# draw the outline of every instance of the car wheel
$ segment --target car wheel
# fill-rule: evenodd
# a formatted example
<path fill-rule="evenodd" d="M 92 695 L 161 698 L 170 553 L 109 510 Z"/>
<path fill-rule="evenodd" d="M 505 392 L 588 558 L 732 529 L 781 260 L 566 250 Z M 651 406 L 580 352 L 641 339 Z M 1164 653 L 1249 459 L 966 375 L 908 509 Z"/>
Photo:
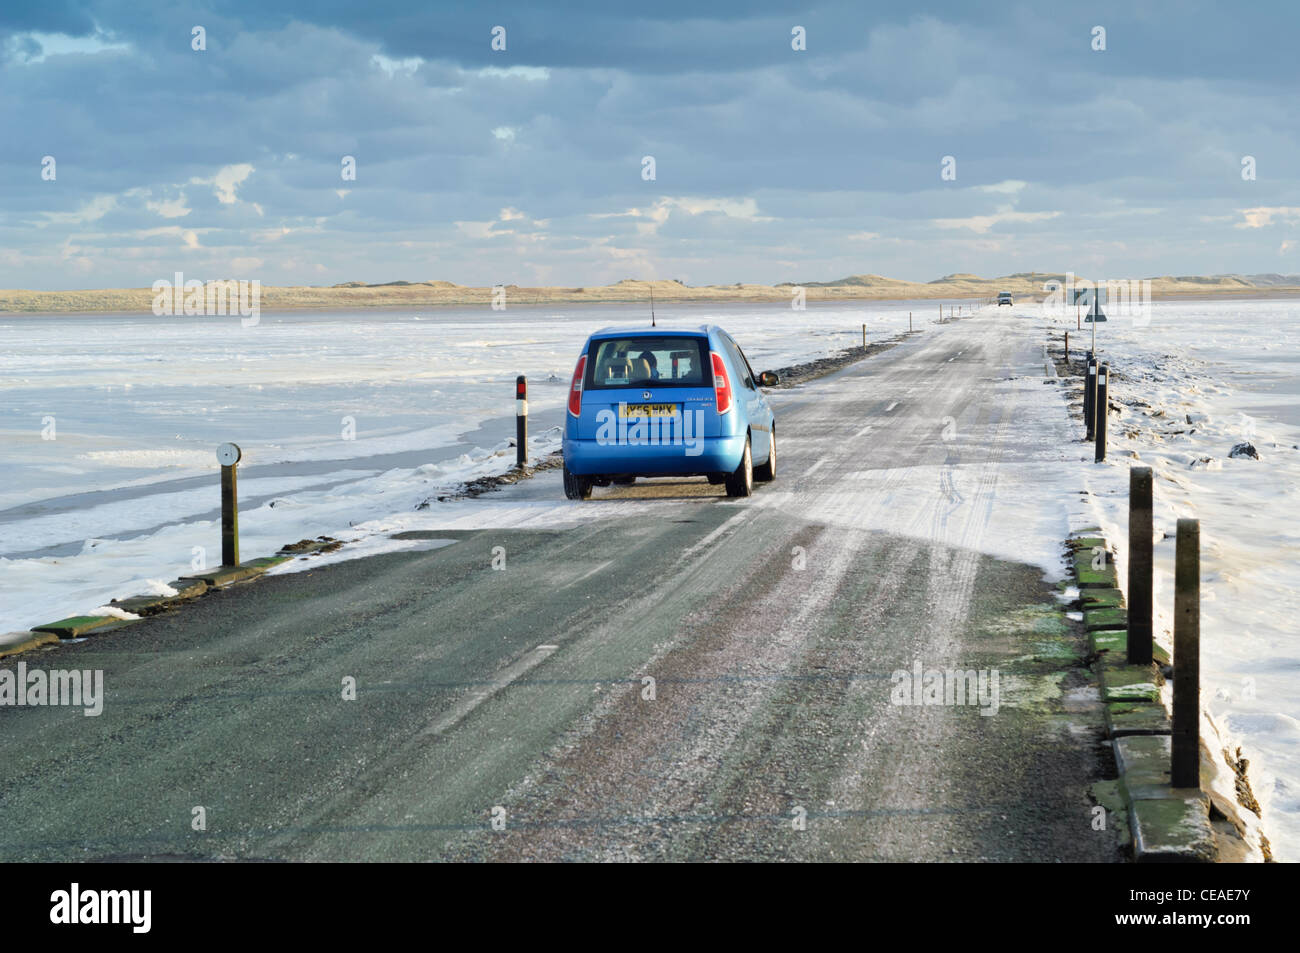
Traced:
<path fill-rule="evenodd" d="M 565 497 L 572 500 L 584 500 L 590 498 L 592 491 L 592 482 L 589 478 L 572 474 L 568 471 L 566 466 L 563 471 L 563 480 Z"/>
<path fill-rule="evenodd" d="M 752 494 L 754 473 L 752 464 L 751 447 L 751 440 L 747 437 L 741 461 L 736 470 L 726 479 L 726 491 L 728 496 L 735 497 L 747 497 Z"/>
<path fill-rule="evenodd" d="M 770 451 L 768 459 L 764 464 L 754 467 L 753 475 L 755 481 L 766 482 L 773 480 L 776 475 L 776 460 L 777 462 L 775 427 L 770 431 Z"/>

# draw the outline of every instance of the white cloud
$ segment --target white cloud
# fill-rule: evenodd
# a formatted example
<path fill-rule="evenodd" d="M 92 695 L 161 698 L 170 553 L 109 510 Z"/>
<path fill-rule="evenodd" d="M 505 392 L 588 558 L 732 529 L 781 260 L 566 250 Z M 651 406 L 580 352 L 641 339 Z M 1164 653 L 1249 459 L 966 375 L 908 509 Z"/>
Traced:
<path fill-rule="evenodd" d="M 649 209 L 631 208 L 622 212 L 602 213 L 591 213 L 588 217 L 599 219 L 604 218 L 627 217 L 649 220 L 636 223 L 638 232 L 643 235 L 653 235 L 674 211 L 681 211 L 693 216 L 708 213 L 720 213 L 728 217 L 753 222 L 770 222 L 776 219 L 760 215 L 755 198 L 750 197 L 738 198 L 664 197 L 659 198 Z"/>
<path fill-rule="evenodd" d="M 995 214 L 972 216 L 966 218 L 936 219 L 932 220 L 933 224 L 939 228 L 950 229 L 966 228 L 979 233 L 987 233 L 993 226 L 1004 223 L 1026 223 L 1044 221 L 1056 218 L 1063 213 L 1059 211 L 1027 212 L 1016 212 L 1011 206 L 1002 206 Z"/>
<path fill-rule="evenodd" d="M 127 43 L 113 42 L 102 39 L 102 35 L 83 37 L 75 37 L 59 33 L 43 33 L 34 31 L 12 35 L 6 43 L 16 61 L 25 64 L 38 64 L 43 62 L 50 56 L 74 54 L 93 55 L 101 52 L 127 50 L 131 48 Z M 35 54 L 24 54 L 24 49 L 29 47 L 32 42 L 40 46 L 40 52 Z"/>
<path fill-rule="evenodd" d="M 103 217 L 117 206 L 117 197 L 113 195 L 100 195 L 84 204 L 75 212 L 42 212 L 47 221 L 39 224 L 74 225 L 82 225 L 97 221 Z"/>
<path fill-rule="evenodd" d="M 414 73 L 425 61 L 420 57 L 411 57 L 396 59 L 379 54 L 371 56 L 371 64 L 384 72 L 391 78 L 399 72 Z"/>
<path fill-rule="evenodd" d="M 205 178 L 195 177 L 190 180 L 191 184 L 211 185 L 219 202 L 223 204 L 231 204 L 237 201 L 236 190 L 249 176 L 255 170 L 251 164 L 242 163 L 223 167 L 212 178 Z"/>
<path fill-rule="evenodd" d="M 551 72 L 549 68 L 517 65 L 505 68 L 488 67 L 473 71 L 473 75 L 485 78 L 521 79 L 530 82 L 542 81 L 550 78 Z"/>
<path fill-rule="evenodd" d="M 1028 183 L 1021 180 L 1005 180 L 998 183 L 975 187 L 980 191 L 989 193 L 1015 195 L 1026 187 Z"/>
<path fill-rule="evenodd" d="M 497 235 L 508 234 L 508 232 L 493 233 L 493 228 L 496 222 L 460 221 L 453 222 L 457 229 L 463 233 L 466 237 L 477 240 L 489 238 Z"/>
<path fill-rule="evenodd" d="M 1286 224 L 1294 224 L 1300 220 L 1300 207 L 1257 207 L 1248 209 L 1239 209 L 1244 221 L 1233 226 L 1240 229 L 1249 228 L 1260 228 L 1273 225 L 1275 218 Z"/>
<path fill-rule="evenodd" d="M 146 201 L 146 207 L 150 210 L 156 212 L 163 218 L 177 218 L 189 215 L 192 211 L 186 204 L 186 196 L 182 191 L 176 198 L 157 201 Z"/>

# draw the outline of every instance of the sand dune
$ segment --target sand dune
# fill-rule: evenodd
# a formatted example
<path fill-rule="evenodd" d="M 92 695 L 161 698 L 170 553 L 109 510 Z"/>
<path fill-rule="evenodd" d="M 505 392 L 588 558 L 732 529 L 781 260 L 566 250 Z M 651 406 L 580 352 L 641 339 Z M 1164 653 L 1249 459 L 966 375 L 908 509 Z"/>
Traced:
<path fill-rule="evenodd" d="M 999 291 L 1009 291 L 1021 298 L 1042 299 L 1044 282 L 1065 280 L 1065 274 L 1032 272 L 992 278 L 960 273 L 927 282 L 913 282 L 871 274 L 854 275 L 832 281 L 785 282 L 775 285 L 738 283 L 727 285 L 689 286 L 675 280 L 623 280 L 611 285 L 588 287 L 537 287 L 505 286 L 506 306 L 553 303 L 648 301 L 653 287 L 655 301 L 735 301 L 790 300 L 796 287 L 803 287 L 808 301 L 867 299 L 962 298 L 979 300 L 994 297 Z M 442 280 L 414 282 L 400 281 L 378 284 L 351 281 L 331 286 L 269 286 L 261 288 L 261 309 L 337 309 L 492 304 L 493 288 L 465 286 Z M 149 288 L 58 291 L 0 290 L 0 313 L 150 312 L 154 295 Z M 1300 276 L 1265 275 L 1167 276 L 1150 278 L 1153 297 L 1200 295 L 1268 295 L 1300 293 Z"/>

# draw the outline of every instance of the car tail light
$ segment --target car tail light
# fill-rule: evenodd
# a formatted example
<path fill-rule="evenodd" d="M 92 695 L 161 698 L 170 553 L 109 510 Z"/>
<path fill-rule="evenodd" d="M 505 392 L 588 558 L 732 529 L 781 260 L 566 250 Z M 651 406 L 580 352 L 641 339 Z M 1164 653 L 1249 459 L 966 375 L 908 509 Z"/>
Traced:
<path fill-rule="evenodd" d="M 584 354 L 579 358 L 573 374 L 568 400 L 568 412 L 575 417 L 580 415 L 582 399 L 582 392 L 587 356 Z"/>
<path fill-rule="evenodd" d="M 727 412 L 731 409 L 732 399 L 732 392 L 731 387 L 722 356 L 716 352 L 711 352 L 717 413 L 722 414 Z"/>

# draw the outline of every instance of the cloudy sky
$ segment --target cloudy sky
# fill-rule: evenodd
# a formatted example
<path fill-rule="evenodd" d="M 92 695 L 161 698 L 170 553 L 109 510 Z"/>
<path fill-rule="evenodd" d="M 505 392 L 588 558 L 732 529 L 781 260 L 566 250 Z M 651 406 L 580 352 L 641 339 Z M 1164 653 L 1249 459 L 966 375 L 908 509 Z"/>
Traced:
<path fill-rule="evenodd" d="M 47 0 L 0 6 L 0 288 L 141 287 L 168 276 L 260 278 L 265 285 L 443 279 L 469 284 L 599 284 L 627 277 L 679 278 L 690 284 L 827 280 L 862 272 L 926 281 L 953 272 L 1069 271 L 1108 277 L 1300 271 L 1300 101 L 1296 70 L 1300 4 L 1155 2 L 901 4 L 897 2 L 607 2 L 451 3 L 386 0 L 208 0 Z M 355 180 L 343 179 L 343 157 L 355 157 Z M 496 26 L 504 27 L 505 50 L 492 49 Z M 793 50 L 795 27 L 802 27 L 807 49 Z"/>

